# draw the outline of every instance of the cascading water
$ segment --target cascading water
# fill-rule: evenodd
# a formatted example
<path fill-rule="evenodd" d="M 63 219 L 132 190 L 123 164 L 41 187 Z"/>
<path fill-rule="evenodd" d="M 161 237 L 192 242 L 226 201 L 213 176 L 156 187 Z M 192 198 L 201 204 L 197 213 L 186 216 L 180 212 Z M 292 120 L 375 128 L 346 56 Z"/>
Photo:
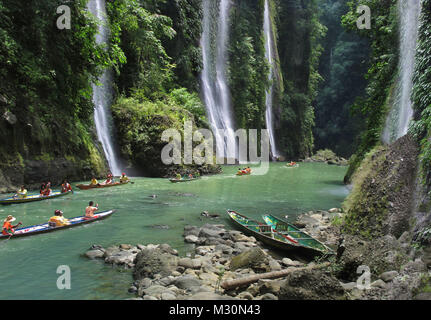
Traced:
<path fill-rule="evenodd" d="M 269 5 L 269 1 L 265 0 L 264 21 L 265 47 L 265 56 L 270 66 L 269 81 L 270 79 L 271 84 L 270 88 L 266 91 L 266 125 L 269 135 L 270 141 L 271 153 L 273 158 L 277 158 L 279 156 L 276 148 L 274 132 L 273 121 L 273 91 L 274 87 L 273 83 L 274 77 L 274 68 L 273 45 L 273 39 L 271 25 L 271 19 Z"/>
<path fill-rule="evenodd" d="M 218 20 L 215 29 L 214 14 L 216 1 L 212 0 L 203 0 L 203 31 L 201 39 L 201 45 L 203 53 L 203 70 L 201 74 L 202 90 L 209 120 L 216 139 L 218 158 L 222 155 L 232 159 L 236 158 L 236 153 L 234 129 L 231 107 L 230 94 L 227 82 L 226 66 L 228 61 L 227 54 L 227 48 L 229 40 L 229 13 L 231 5 L 230 0 L 220 0 L 218 11 Z M 217 35 L 215 41 L 212 36 L 215 31 Z M 218 129 L 226 131 L 224 136 Z M 215 42 L 215 55 L 212 48 Z"/>
<path fill-rule="evenodd" d="M 398 8 L 400 23 L 400 51 L 399 74 L 397 84 L 397 91 L 394 104 L 388 116 L 382 138 L 383 142 L 390 143 L 407 134 L 410 122 L 413 116 L 413 111 L 411 98 L 413 83 L 413 77 L 415 62 L 415 57 L 419 25 L 419 20 L 421 9 L 421 0 L 399 0 L 398 4 Z"/>
<path fill-rule="evenodd" d="M 98 136 L 99 139 L 102 144 L 111 172 L 116 176 L 121 175 L 121 169 L 115 151 L 111 132 L 112 122 L 110 111 L 110 107 L 112 102 L 112 75 L 110 70 L 105 70 L 99 79 L 101 86 L 93 85 L 93 102 L 95 106 L 94 114 L 94 118 Z M 91 13 L 98 18 L 102 22 L 99 26 L 99 31 L 96 37 L 96 44 L 108 43 L 109 37 L 109 30 L 107 26 L 105 0 L 90 0 L 88 3 L 88 7 Z"/>

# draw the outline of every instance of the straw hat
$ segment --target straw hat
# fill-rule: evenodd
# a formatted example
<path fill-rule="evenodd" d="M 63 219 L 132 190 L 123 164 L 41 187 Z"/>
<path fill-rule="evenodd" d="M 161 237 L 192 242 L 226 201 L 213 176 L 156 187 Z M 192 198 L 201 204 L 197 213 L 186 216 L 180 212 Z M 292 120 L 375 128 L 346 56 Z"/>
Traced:
<path fill-rule="evenodd" d="M 15 218 L 11 215 L 10 215 L 3 221 L 6 222 L 12 222 L 16 220 L 16 218 Z"/>

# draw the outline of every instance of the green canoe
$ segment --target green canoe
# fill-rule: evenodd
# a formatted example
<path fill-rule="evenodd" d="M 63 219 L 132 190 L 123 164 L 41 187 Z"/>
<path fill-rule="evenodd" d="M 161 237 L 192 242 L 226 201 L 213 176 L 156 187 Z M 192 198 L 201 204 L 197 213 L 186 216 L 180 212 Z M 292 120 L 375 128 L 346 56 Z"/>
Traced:
<path fill-rule="evenodd" d="M 272 227 L 272 229 L 285 235 L 288 235 L 298 241 L 299 245 L 305 248 L 325 254 L 334 254 L 333 250 L 328 247 L 324 244 L 312 237 L 308 234 L 302 231 L 298 228 L 279 218 L 269 214 L 267 215 L 262 215 L 263 219 L 267 225 Z"/>

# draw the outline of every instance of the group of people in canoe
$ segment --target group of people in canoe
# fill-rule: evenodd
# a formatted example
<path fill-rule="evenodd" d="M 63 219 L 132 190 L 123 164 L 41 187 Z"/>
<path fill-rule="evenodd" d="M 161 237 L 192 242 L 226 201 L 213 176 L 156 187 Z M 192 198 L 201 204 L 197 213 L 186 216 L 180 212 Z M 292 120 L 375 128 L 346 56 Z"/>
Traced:
<path fill-rule="evenodd" d="M 13 236 L 16 228 L 22 225 L 22 221 L 14 225 L 13 223 L 17 219 L 11 215 L 9 215 L 3 220 L 3 224 L 1 234 L 5 236 Z M 65 214 L 60 210 L 55 210 L 54 215 L 48 219 L 48 223 L 50 227 L 61 227 L 69 225 L 70 221 L 62 215 Z M 88 206 L 85 208 L 84 219 L 91 219 L 95 216 L 95 212 L 99 210 L 98 204 L 94 205 L 94 201 L 90 201 Z M 39 193 L 40 197 L 44 197 L 52 195 L 51 182 L 47 180 L 47 182 L 42 183 L 39 189 Z M 28 194 L 24 184 L 20 188 L 12 198 L 15 199 L 26 199 Z M 61 185 L 61 193 L 73 192 L 71 184 L 65 179 Z M 112 173 L 108 173 L 106 181 L 102 184 L 114 184 L 115 182 Z M 123 173 L 119 180 L 120 183 L 126 183 L 131 180 Z M 92 178 L 91 185 L 99 185 L 95 177 Z"/>
<path fill-rule="evenodd" d="M 243 169 L 239 168 L 237 174 L 238 175 L 247 175 L 251 174 L 252 171 L 250 167 L 248 167 Z"/>
<path fill-rule="evenodd" d="M 55 228 L 56 227 L 61 227 L 65 226 L 70 225 L 70 221 L 63 216 L 63 212 L 60 210 L 55 210 L 54 215 L 48 219 L 48 226 Z M 11 215 L 9 215 L 3 222 L 2 230 L 1 234 L 7 236 L 13 236 L 16 228 L 22 225 L 22 221 L 15 225 L 12 224 L 12 222 L 16 221 L 16 218 Z M 85 209 L 84 219 L 94 219 L 95 213 L 98 209 L 98 204 L 94 205 L 94 201 L 90 201 L 88 206 Z"/>
<path fill-rule="evenodd" d="M 175 173 L 175 178 L 173 179 L 180 180 L 196 179 L 200 178 L 200 174 L 198 170 L 195 174 L 190 173 L 183 176 L 179 173 Z"/>
<path fill-rule="evenodd" d="M 99 183 L 95 177 L 92 178 L 90 185 L 93 186 L 94 186 L 116 184 L 114 177 L 112 173 L 108 173 L 107 178 L 104 182 L 100 183 Z M 130 181 L 130 180 L 124 172 L 123 172 L 119 180 L 119 183 L 126 183 Z"/>

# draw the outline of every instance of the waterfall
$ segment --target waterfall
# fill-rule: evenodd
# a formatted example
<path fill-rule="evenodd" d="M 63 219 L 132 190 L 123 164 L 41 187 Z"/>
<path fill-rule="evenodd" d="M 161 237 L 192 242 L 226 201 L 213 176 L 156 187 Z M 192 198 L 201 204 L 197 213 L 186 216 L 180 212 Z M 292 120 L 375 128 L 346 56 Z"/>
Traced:
<path fill-rule="evenodd" d="M 413 78 L 415 62 L 415 57 L 418 35 L 420 11 L 421 11 L 421 0 L 399 0 L 398 5 L 398 11 L 400 22 L 400 52 L 399 73 L 396 90 L 395 102 L 387 118 L 382 138 L 383 142 L 387 143 L 391 143 L 408 133 L 409 124 L 413 116 L 413 110 L 411 97 L 413 85 Z"/>
<path fill-rule="evenodd" d="M 271 153 L 273 158 L 278 158 L 278 153 L 276 149 L 273 124 L 273 92 L 274 86 L 273 82 L 274 78 L 274 62 L 273 49 L 274 45 L 271 24 L 271 18 L 269 4 L 269 0 L 265 0 L 264 21 L 265 47 L 265 56 L 270 66 L 269 79 L 271 83 L 270 87 L 266 93 L 266 127 L 268 131 L 270 140 Z"/>
<path fill-rule="evenodd" d="M 218 10 L 218 17 L 216 25 L 214 19 L 217 1 L 211 0 L 203 0 L 203 31 L 201 39 L 201 44 L 203 60 L 203 69 L 201 75 L 202 91 L 209 121 L 216 139 L 217 151 L 218 159 L 224 155 L 228 158 L 232 159 L 236 158 L 236 146 L 229 88 L 227 84 L 227 72 L 228 54 L 227 50 L 229 41 L 229 15 L 231 4 L 229 0 L 220 0 Z M 219 130 L 225 130 L 225 134 L 221 133 Z M 216 33 L 216 39 L 212 36 Z M 215 52 L 212 50 L 215 46 Z"/>
<path fill-rule="evenodd" d="M 112 120 L 110 111 L 110 107 L 112 103 L 112 77 L 111 70 L 105 70 L 99 79 L 102 86 L 92 85 L 93 91 L 93 102 L 95 106 L 94 117 L 98 138 L 101 143 L 111 171 L 115 177 L 121 175 L 121 170 L 115 150 L 111 130 L 112 126 Z M 105 0 L 90 0 L 88 3 L 88 8 L 93 15 L 101 21 L 96 39 L 96 44 L 108 43 L 109 39 L 109 29 L 107 26 L 107 22 Z"/>

